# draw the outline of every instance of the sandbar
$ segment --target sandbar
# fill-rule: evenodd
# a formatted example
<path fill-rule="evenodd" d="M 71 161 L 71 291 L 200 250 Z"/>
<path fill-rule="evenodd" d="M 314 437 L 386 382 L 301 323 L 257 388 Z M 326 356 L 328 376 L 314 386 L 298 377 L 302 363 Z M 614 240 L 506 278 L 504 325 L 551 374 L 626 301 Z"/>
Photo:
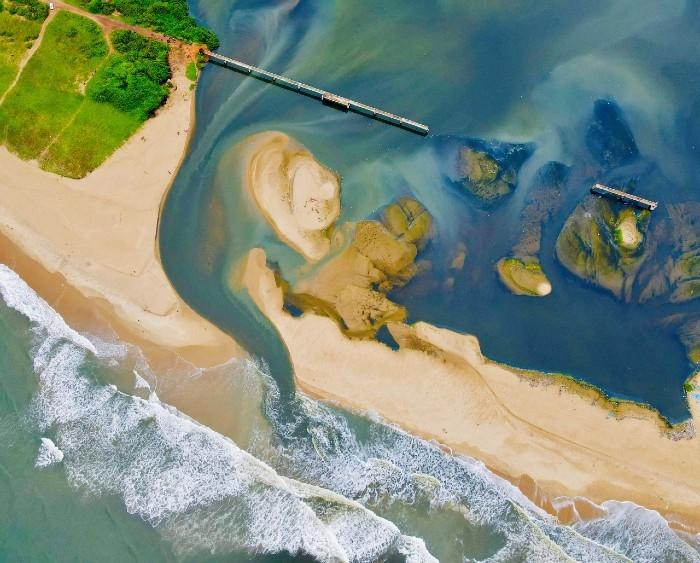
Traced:
<path fill-rule="evenodd" d="M 690 398 L 691 421 L 670 429 L 656 412 L 631 403 L 613 404 L 596 391 L 559 376 L 538 375 L 503 366 L 483 357 L 477 339 L 419 322 L 411 326 L 398 323 L 391 330 L 400 347 L 398 352 L 375 340 L 354 340 L 344 336 L 334 320 L 309 313 L 295 318 L 283 310 L 283 296 L 261 248 L 250 252 L 243 279 L 253 300 L 279 331 L 290 353 L 297 385 L 310 396 L 362 413 L 371 412 L 423 438 L 435 440 L 452 451 L 479 459 L 495 472 L 509 479 L 546 509 L 555 514 L 564 506 L 560 519 L 571 521 L 571 504 L 561 499 L 584 497 L 594 502 L 628 500 L 660 512 L 673 525 L 686 530 L 700 530 L 700 483 L 697 479 L 700 439 L 696 438 L 694 423 L 700 413 L 700 399 Z"/>

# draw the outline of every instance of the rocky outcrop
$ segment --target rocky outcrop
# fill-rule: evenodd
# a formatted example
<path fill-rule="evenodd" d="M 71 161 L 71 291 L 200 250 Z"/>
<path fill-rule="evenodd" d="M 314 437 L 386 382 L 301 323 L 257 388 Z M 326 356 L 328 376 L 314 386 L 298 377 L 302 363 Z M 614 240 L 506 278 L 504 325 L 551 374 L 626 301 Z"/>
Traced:
<path fill-rule="evenodd" d="M 700 296 L 700 204 L 696 201 L 667 205 L 668 218 L 661 223 L 656 230 L 658 238 L 668 241 L 667 256 L 661 264 L 651 264 L 640 273 L 640 284 L 643 288 L 640 295 L 641 301 L 662 297 L 672 302 L 681 302 L 690 300 Z"/>
<path fill-rule="evenodd" d="M 543 272 L 539 262 L 535 259 L 522 260 L 518 258 L 503 258 L 497 263 L 496 268 L 500 279 L 509 290 L 515 294 L 522 295 L 542 297 L 550 294 L 552 290 L 551 283 Z"/>
<path fill-rule="evenodd" d="M 610 169 L 630 163 L 639 157 L 639 152 L 633 134 L 620 109 L 612 100 L 597 100 L 594 105 L 593 115 L 586 136 L 586 145 L 589 151 L 599 165 L 606 169 Z"/>
<path fill-rule="evenodd" d="M 588 196 L 574 211 L 567 220 L 557 240 L 556 247 L 556 255 L 561 264 L 578 277 L 600 287 L 607 289 L 620 298 L 630 299 L 633 282 L 640 267 L 647 255 L 643 239 L 649 220 L 649 211 L 634 211 L 628 208 L 614 209 L 620 206 L 601 199 Z"/>
<path fill-rule="evenodd" d="M 456 171 L 457 181 L 465 191 L 484 204 L 493 204 L 510 194 L 516 188 L 518 172 L 522 165 L 533 152 L 533 145 L 492 142 L 487 142 L 476 139 L 469 139 L 458 148 Z"/>
<path fill-rule="evenodd" d="M 373 337 L 382 325 L 392 321 L 403 321 L 407 310 L 388 299 L 387 294 L 391 289 L 404 285 L 417 273 L 420 266 L 416 261 L 418 254 L 428 242 L 432 231 L 432 218 L 420 203 L 410 198 L 403 198 L 382 210 L 380 221 L 370 220 L 356 224 L 351 243 L 337 256 L 332 259 L 310 278 L 301 280 L 293 287 L 286 287 L 285 298 L 287 304 L 302 311 L 310 311 L 335 318 L 346 334 L 356 337 Z"/>

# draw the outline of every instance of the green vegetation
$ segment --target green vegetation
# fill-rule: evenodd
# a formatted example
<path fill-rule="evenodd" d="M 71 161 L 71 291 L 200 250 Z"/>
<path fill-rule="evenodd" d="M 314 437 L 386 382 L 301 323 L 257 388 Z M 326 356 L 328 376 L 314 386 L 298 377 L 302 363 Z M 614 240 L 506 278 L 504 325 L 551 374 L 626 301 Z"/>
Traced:
<path fill-rule="evenodd" d="M 194 19 L 189 14 L 187 0 L 68 0 L 73 4 L 95 13 L 110 15 L 117 15 L 127 23 L 147 27 L 177 39 L 192 43 L 205 44 L 212 50 L 219 46 L 219 40 L 214 33 L 198 25 Z"/>
<path fill-rule="evenodd" d="M 198 71 L 196 63 L 192 61 L 187 65 L 186 70 L 186 77 L 193 82 L 197 80 Z"/>
<path fill-rule="evenodd" d="M 168 89 L 165 83 L 171 77 L 167 58 L 168 48 L 165 44 L 145 38 L 131 31 L 117 30 L 110 36 L 116 52 L 90 83 L 87 89 L 88 95 L 95 101 L 109 103 L 122 112 L 132 114 L 141 121 L 145 120 L 161 105 L 168 95 Z"/>
<path fill-rule="evenodd" d="M 168 47 L 160 42 L 147 39 L 131 31 L 116 30 L 110 38 L 116 52 L 108 57 L 108 48 L 101 28 L 91 20 L 62 10 L 49 25 L 42 44 L 25 68 L 17 84 L 0 107 L 0 139 L 14 152 L 24 159 L 37 159 L 43 169 L 78 179 L 93 170 L 138 129 L 141 124 L 164 102 L 169 92 L 166 84 L 171 75 L 167 59 Z"/>
<path fill-rule="evenodd" d="M 49 9 L 47 4 L 39 0 L 0 0 L 0 12 L 5 11 L 11 15 L 17 15 L 28 20 L 33 21 L 41 22 L 47 17 Z"/>
<path fill-rule="evenodd" d="M 80 107 L 83 97 L 81 91 L 96 69 L 106 59 L 107 45 L 100 28 L 93 21 L 65 12 L 59 12 L 49 25 L 41 46 L 26 66 L 16 86 L 8 95 L 0 110 L 0 137 L 10 149 L 25 159 L 38 158 L 47 147 L 69 123 Z"/>
<path fill-rule="evenodd" d="M 45 17 L 34 17 L 39 15 L 32 11 L 27 14 L 33 17 L 24 16 L 16 7 L 26 7 L 25 4 L 16 2 L 6 3 L 0 0 L 0 97 L 3 95 L 14 79 L 19 69 L 19 63 L 24 54 L 32 45 L 40 33 L 41 25 Z"/>
<path fill-rule="evenodd" d="M 694 388 L 692 383 L 689 382 L 691 381 L 685 381 L 683 385 L 684 390 L 686 393 L 690 393 L 693 392 Z"/>

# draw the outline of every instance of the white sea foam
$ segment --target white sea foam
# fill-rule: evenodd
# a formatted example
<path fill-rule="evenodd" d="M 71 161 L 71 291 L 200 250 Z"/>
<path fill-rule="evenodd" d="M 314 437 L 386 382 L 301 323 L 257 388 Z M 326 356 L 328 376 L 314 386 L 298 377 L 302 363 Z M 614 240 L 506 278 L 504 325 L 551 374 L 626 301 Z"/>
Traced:
<path fill-rule="evenodd" d="M 552 517 L 534 505 L 514 486 L 490 472 L 482 463 L 469 458 L 447 455 L 438 446 L 413 437 L 398 429 L 388 426 L 375 417 L 368 437 L 360 443 L 348 426 L 347 420 L 329 408 L 302 396 L 299 400 L 299 408 L 303 413 L 299 418 L 312 440 L 306 441 L 293 438 L 299 429 L 278 419 L 276 427 L 283 430 L 280 470 L 297 478 L 314 482 L 371 506 L 384 499 L 411 505 L 428 503 L 433 511 L 445 507 L 462 506 L 465 518 L 471 525 L 488 527 L 504 535 L 507 543 L 487 561 L 585 561 L 592 562 L 636 560 L 639 552 L 679 555 L 677 561 L 699 561 L 695 552 L 666 526 L 664 533 L 655 538 L 648 521 L 642 518 L 633 533 L 635 546 L 615 540 L 615 522 L 600 521 L 600 528 L 611 530 L 610 536 L 587 529 L 577 529 L 557 524 Z M 274 421 L 279 416 L 275 383 L 264 373 L 270 387 L 267 409 L 268 416 Z"/>
<path fill-rule="evenodd" d="M 60 316 L 41 298 L 12 270 L 4 264 L 0 264 L 0 296 L 7 305 L 16 310 L 26 317 L 46 334 L 45 340 L 64 339 L 74 343 L 78 347 L 83 348 L 97 354 L 97 350 L 89 340 L 70 328 Z"/>
<path fill-rule="evenodd" d="M 92 376 L 95 366 L 111 364 L 106 351 L 72 330 L 12 272 L 0 266 L 0 294 L 9 305 L 32 320 L 36 344 L 32 354 L 40 388 L 31 403 L 31 420 L 39 432 L 52 431 L 57 444 L 41 441 L 49 461 L 64 453 L 63 463 L 69 483 L 88 496 L 119 495 L 127 510 L 155 526 L 180 554 L 190 557 L 205 553 L 222 555 L 237 550 L 271 553 L 309 554 L 322 561 L 373 561 L 388 554 L 402 555 L 409 561 L 436 561 L 421 539 L 402 535 L 396 526 L 365 508 L 386 501 L 435 510 L 451 507 L 464 515 L 465 525 L 490 528 L 504 537 L 506 542 L 487 561 L 650 561 L 657 560 L 700 561 L 698 553 L 673 532 L 658 514 L 629 503 L 604 503 L 605 517 L 568 527 L 559 525 L 506 481 L 495 476 L 476 460 L 447 455 L 434 444 L 419 440 L 376 419 L 371 422 L 369 436 L 359 441 L 342 415 L 303 396 L 297 402 L 296 420 L 280 416 L 278 392 L 263 363 L 248 363 L 249 377 L 265 380 L 268 389 L 266 410 L 280 443 L 275 451 L 258 452 L 271 458 L 278 471 L 237 447 L 233 442 L 192 420 L 150 394 L 148 400 L 126 394 Z M 135 387 L 142 385 L 134 372 Z"/>
<path fill-rule="evenodd" d="M 39 468 L 44 468 L 59 463 L 63 460 L 64 456 L 63 452 L 57 447 L 51 439 L 47 438 L 41 438 L 41 445 L 40 445 L 35 463 L 35 466 Z"/>
<path fill-rule="evenodd" d="M 601 506 L 606 513 L 603 517 L 574 524 L 574 528 L 580 533 L 627 555 L 633 560 L 638 563 L 665 561 L 700 561 L 697 551 L 680 538 L 670 527 L 668 523 L 658 512 L 644 508 L 631 502 L 606 501 Z"/>
<path fill-rule="evenodd" d="M 89 497 L 107 494 L 121 496 L 127 511 L 143 518 L 172 542 L 177 553 L 190 556 L 200 553 L 225 554 L 237 549 L 265 553 L 309 554 L 320 561 L 373 561 L 412 545 L 414 560 L 431 560 L 423 542 L 403 536 L 394 524 L 379 517 L 360 504 L 327 490 L 283 477 L 227 439 L 160 402 L 154 395 L 148 400 L 122 393 L 113 385 L 102 383 L 92 373 L 105 353 L 72 329 L 14 273 L 3 266 L 0 270 L 0 293 L 7 304 L 31 320 L 35 339 L 34 364 L 40 385 L 31 405 L 31 423 L 40 431 L 53 430 L 57 444 L 42 443 L 49 460 L 64 454 L 63 462 L 69 483 Z"/>

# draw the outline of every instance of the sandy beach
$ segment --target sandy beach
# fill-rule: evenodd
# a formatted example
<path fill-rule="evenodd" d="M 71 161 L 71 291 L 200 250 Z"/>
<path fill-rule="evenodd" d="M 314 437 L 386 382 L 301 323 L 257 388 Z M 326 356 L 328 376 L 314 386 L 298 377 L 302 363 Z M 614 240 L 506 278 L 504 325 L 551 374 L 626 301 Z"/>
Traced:
<path fill-rule="evenodd" d="M 477 340 L 423 323 L 391 327 L 402 348 L 397 352 L 376 341 L 348 340 L 334 321 L 310 313 L 296 319 L 282 310 L 282 291 L 277 286 L 272 271 L 267 267 L 264 251 L 257 249 L 250 252 L 244 280 L 256 304 L 274 324 L 289 348 L 298 386 L 313 397 L 361 412 L 375 412 L 386 420 L 427 439 L 435 440 L 453 451 L 475 457 L 497 473 L 505 476 L 552 513 L 572 503 L 551 502 L 557 497 L 585 497 L 599 503 L 608 499 L 629 500 L 656 510 L 680 528 L 700 529 L 700 490 L 694 470 L 700 457 L 700 442 L 694 434 L 694 421 L 700 413 L 700 399 L 690 399 L 693 423 L 670 433 L 656 413 L 628 404 L 615 414 L 608 403 L 593 391 L 581 388 L 575 393 L 564 380 L 524 374 L 492 362 L 482 357 Z M 562 520 L 571 519 L 571 508 L 561 511 Z"/>
<path fill-rule="evenodd" d="M 78 328 L 85 328 L 88 317 L 107 322 L 120 338 L 138 345 L 153 359 L 159 359 L 167 349 L 200 366 L 215 365 L 243 353 L 233 339 L 195 313 L 179 298 L 162 269 L 158 255 L 157 236 L 160 207 L 184 155 L 194 120 L 193 106 L 194 94 L 184 73 L 186 58 L 181 50 L 173 49 L 171 60 L 175 88 L 164 107 L 97 170 L 82 180 L 68 179 L 40 170 L 35 163 L 23 161 L 0 146 L 0 234 L 0 260 L 12 267 L 68 320 Z"/>

